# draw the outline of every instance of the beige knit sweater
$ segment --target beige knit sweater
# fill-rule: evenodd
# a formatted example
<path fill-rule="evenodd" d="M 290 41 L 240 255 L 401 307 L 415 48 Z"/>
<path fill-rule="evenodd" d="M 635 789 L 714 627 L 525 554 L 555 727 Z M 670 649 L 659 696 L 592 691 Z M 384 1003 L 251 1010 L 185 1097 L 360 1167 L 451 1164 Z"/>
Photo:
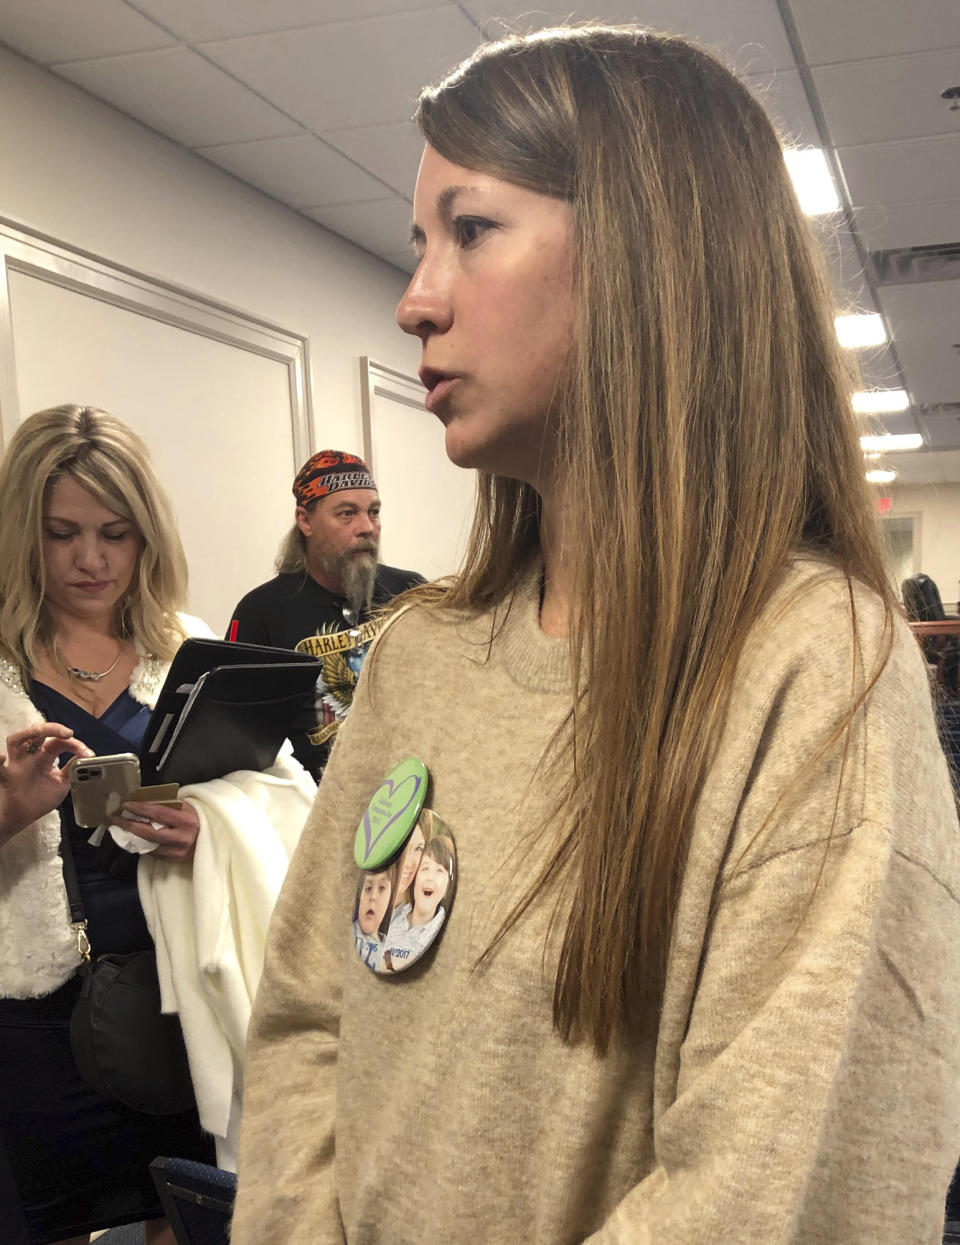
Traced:
<path fill-rule="evenodd" d="M 250 1037 L 233 1245 L 432 1245 L 460 1243 L 655 1245 L 934 1245 L 940 1238 L 944 1194 L 960 1148 L 960 837 L 918 647 L 899 622 L 891 659 L 853 729 L 832 840 L 840 756 L 836 750 L 792 788 L 773 820 L 751 844 L 792 777 L 816 751 L 850 699 L 852 659 L 849 596 L 841 579 L 806 562 L 795 565 L 743 653 L 726 730 L 700 797 L 656 1044 L 623 1041 L 603 1060 L 586 1044 L 565 1044 L 551 1028 L 551 1004 L 562 920 L 551 923 L 553 896 L 536 904 L 483 969 L 474 968 L 506 910 L 532 878 L 540 850 L 528 837 L 548 794 L 536 763 L 567 706 L 566 645 L 539 632 L 533 582 L 511 611 L 488 656 L 490 620 L 455 623 L 412 608 L 388 628 L 366 669 L 275 911 Z M 457 835 L 458 893 L 434 956 L 393 979 L 373 975 L 352 951 L 353 834 L 363 808 L 384 774 L 410 753 L 423 758 L 432 776 L 428 801 Z M 868 667 L 880 643 L 880 608 L 860 592 L 857 621 Z"/>

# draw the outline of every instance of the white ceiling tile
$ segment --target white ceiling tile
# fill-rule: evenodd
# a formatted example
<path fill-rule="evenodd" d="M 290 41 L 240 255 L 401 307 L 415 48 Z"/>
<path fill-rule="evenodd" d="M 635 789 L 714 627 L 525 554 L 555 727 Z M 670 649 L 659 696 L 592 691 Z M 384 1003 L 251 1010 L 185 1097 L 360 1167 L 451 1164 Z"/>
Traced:
<path fill-rule="evenodd" d="M 477 30 L 458 8 L 449 5 L 427 11 L 205 44 L 204 53 L 314 131 L 405 120 L 411 116 L 420 87 L 450 69 L 481 42 Z"/>
<path fill-rule="evenodd" d="M 388 200 L 339 206 L 306 209 L 304 213 L 334 232 L 379 255 L 394 255 L 400 251 L 409 235 L 411 220 L 411 205 L 398 196 Z"/>
<path fill-rule="evenodd" d="M 698 40 L 721 52 L 744 73 L 768 73 L 778 68 L 794 68 L 795 61 L 775 0 L 738 0 L 734 5 L 710 0 L 603 0 L 592 5 L 532 4 L 523 0 L 465 0 L 463 8 L 482 25 L 489 37 L 496 37 L 503 33 L 505 26 L 522 31 L 573 21 L 635 22 L 662 31 Z"/>
<path fill-rule="evenodd" d="M 77 0 L 3 0 L 0 10 L 0 37 L 8 46 L 42 64 L 155 49 L 173 44 L 174 40 L 157 26 L 119 0 L 83 0 L 82 14 Z"/>
<path fill-rule="evenodd" d="M 415 270 L 418 261 L 416 256 L 408 247 L 406 250 L 388 253 L 381 255 L 380 258 L 390 263 L 400 270 L 408 274 L 412 274 Z"/>
<path fill-rule="evenodd" d="M 284 136 L 298 131 L 298 127 L 269 104 L 184 46 L 165 50 L 80 62 L 52 68 L 58 73 L 130 115 L 190 147 L 251 139 Z"/>
<path fill-rule="evenodd" d="M 960 482 L 960 450 L 947 450 L 943 451 L 929 450 L 911 454 L 890 455 L 890 464 L 898 473 L 898 484 L 902 486 L 951 484 Z"/>
<path fill-rule="evenodd" d="M 942 202 L 888 205 L 877 204 L 854 208 L 858 227 L 870 250 L 880 250 L 953 243 L 960 241 L 960 199 Z"/>
<path fill-rule="evenodd" d="M 637 11 L 642 7 L 628 0 L 610 0 L 590 6 L 572 4 L 565 6 L 561 3 L 525 3 L 521 0 L 464 0 L 463 8 L 484 30 L 493 39 L 508 33 L 523 33 L 566 23 L 597 21 L 612 23 L 636 22 L 648 25 L 657 25 L 654 17 L 642 18 Z"/>
<path fill-rule="evenodd" d="M 951 450 L 960 451 L 960 419 L 955 411 L 941 412 L 934 410 L 929 412 L 921 410 L 918 414 L 918 424 L 925 438 L 925 442 L 939 450 Z M 960 533 L 957 533 L 957 541 L 960 546 Z"/>
<path fill-rule="evenodd" d="M 326 132 L 323 138 L 386 183 L 398 193 L 411 198 L 424 145 L 424 141 L 417 128 L 411 121 Z"/>
<path fill-rule="evenodd" d="M 381 199 L 390 189 L 311 134 L 291 137 L 270 139 L 200 148 L 197 153 L 294 208 Z"/>
<path fill-rule="evenodd" d="M 135 0 L 138 8 L 166 26 L 181 38 L 192 41 L 219 39 L 339 22 L 349 19 L 403 12 L 428 7 L 430 0 L 269 0 L 269 4 L 261 0 Z"/>
<path fill-rule="evenodd" d="M 960 348 L 960 303 L 960 281 L 880 287 L 879 296 L 892 331 L 911 394 L 915 401 L 923 404 L 960 401 Z"/>
<path fill-rule="evenodd" d="M 809 62 L 815 64 L 854 60 L 909 52 L 960 46 L 960 7 L 955 0 L 859 0 L 789 0 Z"/>
<path fill-rule="evenodd" d="M 862 417 L 858 420 L 860 434 L 887 435 L 915 434 L 921 431 L 914 413 L 912 409 L 906 412 Z M 905 451 L 908 455 L 916 451 Z"/>
<path fill-rule="evenodd" d="M 405 246 L 420 140 L 409 119 L 419 89 L 471 52 L 500 15 L 526 28 L 571 19 L 631 20 L 698 39 L 735 62 L 790 140 L 817 145 L 819 138 L 775 0 L 600 0 L 592 7 L 549 0 L 537 9 L 522 0 L 242 0 L 0 0 L 0 40 L 30 56 L 241 177 L 408 273 L 417 262 Z M 818 91 L 839 152 L 861 236 L 870 249 L 960 241 L 960 133 L 947 128 L 960 119 L 938 96 L 944 86 L 960 82 L 960 57 L 944 50 L 960 47 L 960 0 L 788 0 L 817 76 Z M 920 403 L 960 398 L 959 323 L 960 283 L 885 288 L 875 309 L 851 236 L 824 221 L 816 222 L 843 309 L 882 310 L 891 326 L 906 385 Z M 883 386 L 899 380 L 891 347 L 858 355 L 866 385 Z M 931 444 L 952 446 L 952 423 L 928 427 Z M 942 480 L 949 453 L 903 456 L 926 461 Z M 200 45 L 198 50 L 173 46 L 177 37 Z M 960 479 L 959 455 L 951 478 Z"/>
<path fill-rule="evenodd" d="M 760 100 L 787 144 L 801 146 L 821 146 L 819 134 L 799 72 L 795 70 L 779 70 L 770 74 L 745 76 L 745 80 Z"/>
<path fill-rule="evenodd" d="M 960 136 L 947 136 L 938 138 L 907 140 L 897 143 L 887 143 L 839 149 L 838 154 L 852 202 L 859 205 L 891 203 L 906 203 L 960 199 Z"/>
<path fill-rule="evenodd" d="M 898 478 L 890 492 L 894 498 L 894 511 L 896 514 L 896 487 L 942 484 L 960 479 L 960 454 L 940 453 L 933 451 L 916 451 L 912 452 L 885 455 L 884 462 L 898 472 Z"/>
<path fill-rule="evenodd" d="M 941 134 L 960 134 L 960 110 L 951 110 L 950 104 L 940 96 L 942 90 L 960 82 L 960 51 L 941 51 L 879 59 L 818 68 L 813 71 L 817 90 L 834 144 L 841 147 Z"/>

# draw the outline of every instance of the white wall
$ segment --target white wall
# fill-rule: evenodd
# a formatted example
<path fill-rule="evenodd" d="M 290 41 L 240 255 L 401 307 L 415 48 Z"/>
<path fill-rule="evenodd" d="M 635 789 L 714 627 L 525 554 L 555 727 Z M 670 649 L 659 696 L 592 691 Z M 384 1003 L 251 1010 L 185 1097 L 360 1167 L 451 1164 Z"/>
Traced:
<path fill-rule="evenodd" d="M 358 356 L 366 354 L 389 366 L 416 375 L 420 344 L 398 331 L 392 317 L 406 279 L 403 274 L 92 97 L 0 48 L 0 215 L 115 262 L 194 290 L 310 338 L 316 444 L 362 453 Z"/>
<path fill-rule="evenodd" d="M 958 580 L 960 576 L 960 484 L 944 484 L 894 488 L 888 490 L 892 501 L 891 514 L 895 516 L 919 515 L 920 519 L 920 543 L 915 562 L 916 571 L 927 574 L 936 582 L 947 609 L 955 608 L 958 597 Z"/>

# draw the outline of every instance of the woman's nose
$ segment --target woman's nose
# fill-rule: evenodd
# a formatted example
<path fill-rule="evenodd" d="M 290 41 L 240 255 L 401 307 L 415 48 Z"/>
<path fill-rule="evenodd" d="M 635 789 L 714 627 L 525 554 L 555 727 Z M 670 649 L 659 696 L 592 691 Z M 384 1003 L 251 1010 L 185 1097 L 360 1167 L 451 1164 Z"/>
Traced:
<path fill-rule="evenodd" d="M 403 331 L 418 336 L 424 341 L 435 332 L 445 333 L 452 325 L 453 313 L 452 301 L 435 267 L 429 266 L 425 257 L 420 262 L 398 306 L 396 314 L 397 323 Z"/>
<path fill-rule="evenodd" d="M 105 562 L 105 550 L 101 541 L 96 536 L 86 537 L 81 536 L 76 547 L 78 565 L 87 568 L 101 568 Z"/>

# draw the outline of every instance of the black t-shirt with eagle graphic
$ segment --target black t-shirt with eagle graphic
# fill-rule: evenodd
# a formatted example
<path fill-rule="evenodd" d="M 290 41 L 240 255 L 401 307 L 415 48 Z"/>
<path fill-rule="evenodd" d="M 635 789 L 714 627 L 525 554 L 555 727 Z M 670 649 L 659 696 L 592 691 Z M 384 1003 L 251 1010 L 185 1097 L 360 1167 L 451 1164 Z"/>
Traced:
<path fill-rule="evenodd" d="M 322 673 L 318 680 L 314 705 L 305 709 L 302 719 L 297 722 L 291 739 L 297 759 L 318 779 L 326 762 L 335 732 L 349 709 L 357 679 L 368 647 L 382 623 L 370 615 L 407 588 L 426 581 L 419 573 L 378 564 L 371 610 L 362 614 L 355 625 L 351 623 L 347 601 L 318 584 L 310 575 L 299 573 L 280 575 L 245 594 L 232 613 L 237 625 L 236 641 L 304 651 L 322 660 Z"/>

